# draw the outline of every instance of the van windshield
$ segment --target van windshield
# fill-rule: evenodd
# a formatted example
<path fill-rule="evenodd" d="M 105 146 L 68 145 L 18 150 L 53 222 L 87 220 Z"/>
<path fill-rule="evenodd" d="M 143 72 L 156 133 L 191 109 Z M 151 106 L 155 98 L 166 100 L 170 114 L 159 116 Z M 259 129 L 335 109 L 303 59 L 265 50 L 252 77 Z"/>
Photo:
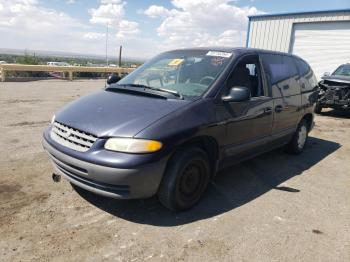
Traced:
<path fill-rule="evenodd" d="M 167 52 L 160 55 L 151 60 L 118 82 L 117 84 L 123 86 L 132 85 L 147 86 L 153 88 L 164 89 L 174 91 L 182 96 L 186 99 L 193 99 L 202 95 L 217 78 L 226 67 L 233 56 L 233 53 L 228 52 L 204 50 L 177 50 L 175 51 Z"/>

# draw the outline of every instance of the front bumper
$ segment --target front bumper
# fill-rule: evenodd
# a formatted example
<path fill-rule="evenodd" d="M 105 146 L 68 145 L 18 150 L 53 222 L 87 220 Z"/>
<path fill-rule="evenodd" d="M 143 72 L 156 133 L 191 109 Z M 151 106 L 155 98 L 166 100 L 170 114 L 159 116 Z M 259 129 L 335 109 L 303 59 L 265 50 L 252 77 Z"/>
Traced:
<path fill-rule="evenodd" d="M 94 193 L 109 197 L 121 199 L 144 198 L 153 196 L 157 191 L 165 169 L 166 159 L 162 159 L 158 161 L 133 168 L 120 168 L 112 167 L 80 160 L 64 153 L 58 150 L 47 141 L 48 137 L 44 135 L 43 142 L 43 146 L 49 155 L 54 167 L 56 173 L 61 175 L 73 184 Z"/>
<path fill-rule="evenodd" d="M 350 106 L 350 100 L 346 91 L 343 91 L 346 89 L 337 90 L 339 89 L 329 89 L 325 91 L 322 91 L 319 95 L 318 103 L 323 106 L 326 107 L 349 108 Z"/>
<path fill-rule="evenodd" d="M 332 107 L 343 108 L 345 109 L 350 108 L 350 100 L 323 100 L 319 102 L 319 104 L 325 107 Z"/>

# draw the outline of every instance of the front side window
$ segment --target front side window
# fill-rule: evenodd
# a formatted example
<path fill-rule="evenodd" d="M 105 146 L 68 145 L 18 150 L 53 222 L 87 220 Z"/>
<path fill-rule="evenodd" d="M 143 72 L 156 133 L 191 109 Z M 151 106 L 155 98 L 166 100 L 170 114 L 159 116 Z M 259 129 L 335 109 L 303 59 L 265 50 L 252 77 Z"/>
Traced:
<path fill-rule="evenodd" d="M 347 65 L 342 65 L 336 69 L 332 75 L 337 76 L 350 76 L 350 64 L 345 64 Z"/>
<path fill-rule="evenodd" d="M 178 92 L 180 94 L 187 99 L 192 99 L 201 96 L 210 86 L 224 70 L 234 55 L 233 53 L 207 50 L 176 50 L 178 51 L 166 52 L 156 57 L 118 82 L 118 85 L 142 85 L 154 88 L 160 88 Z"/>
<path fill-rule="evenodd" d="M 226 86 L 227 86 L 227 89 L 237 86 L 247 87 L 250 91 L 252 97 L 257 97 L 266 95 L 263 89 L 260 70 L 258 56 L 254 55 L 250 55 L 241 59 L 235 67 L 232 73 L 228 79 Z"/>

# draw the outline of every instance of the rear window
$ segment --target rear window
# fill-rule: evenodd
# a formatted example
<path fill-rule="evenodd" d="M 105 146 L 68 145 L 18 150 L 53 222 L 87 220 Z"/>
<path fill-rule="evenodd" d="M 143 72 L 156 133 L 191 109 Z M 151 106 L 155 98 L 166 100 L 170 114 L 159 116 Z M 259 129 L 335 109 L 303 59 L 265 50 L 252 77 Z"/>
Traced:
<path fill-rule="evenodd" d="M 292 57 L 280 55 L 268 54 L 263 54 L 262 57 L 264 67 L 267 71 L 270 76 L 270 81 L 272 85 L 292 77 L 297 75 L 298 74 L 297 69 Z"/>

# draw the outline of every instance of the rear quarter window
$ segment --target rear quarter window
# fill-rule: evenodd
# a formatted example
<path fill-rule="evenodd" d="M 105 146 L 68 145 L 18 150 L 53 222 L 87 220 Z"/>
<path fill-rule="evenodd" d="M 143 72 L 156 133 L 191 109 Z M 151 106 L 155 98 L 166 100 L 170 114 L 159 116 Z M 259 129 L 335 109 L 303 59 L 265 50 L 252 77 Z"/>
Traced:
<path fill-rule="evenodd" d="M 302 60 L 298 58 L 295 58 L 296 64 L 297 64 L 300 75 L 303 76 L 307 75 L 311 70 L 310 66 L 305 62 Z"/>
<path fill-rule="evenodd" d="M 295 62 L 297 66 L 298 70 L 304 84 L 301 91 L 304 92 L 310 91 L 314 89 L 318 84 L 316 77 L 313 72 L 310 66 L 306 62 L 299 58 L 295 57 L 294 58 Z"/>

